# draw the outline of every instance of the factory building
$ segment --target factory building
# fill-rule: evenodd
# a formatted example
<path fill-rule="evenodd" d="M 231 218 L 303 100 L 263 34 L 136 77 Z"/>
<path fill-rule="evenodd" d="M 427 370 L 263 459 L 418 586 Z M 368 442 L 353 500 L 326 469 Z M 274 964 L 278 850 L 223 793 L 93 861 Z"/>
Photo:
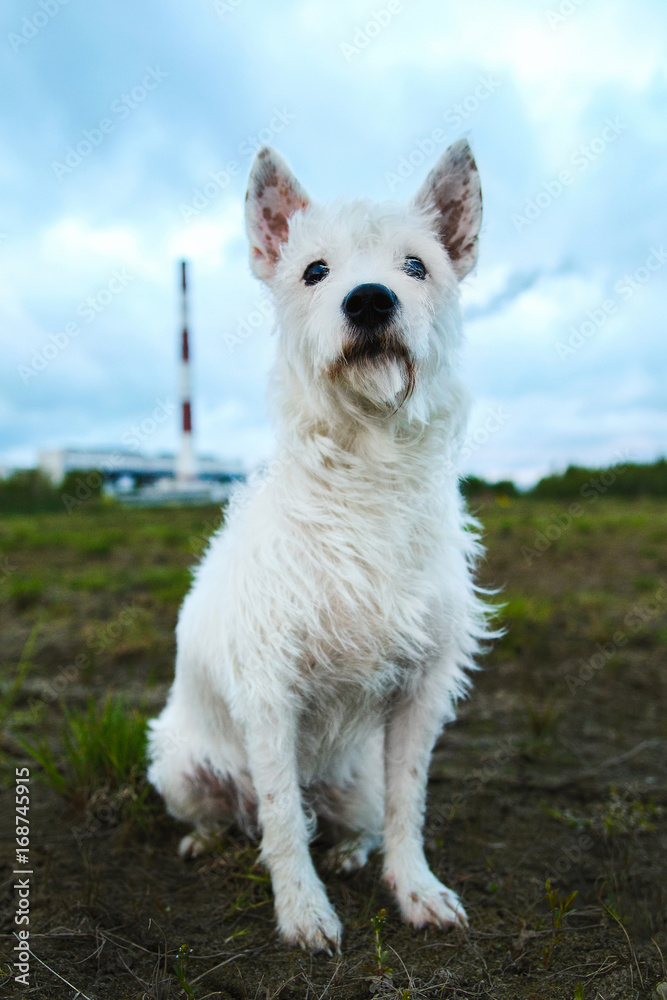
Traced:
<path fill-rule="evenodd" d="M 39 467 L 58 485 L 67 473 L 98 471 L 104 476 L 104 491 L 126 503 L 140 505 L 184 504 L 223 500 L 228 497 L 234 485 L 246 477 L 240 461 L 222 461 L 211 456 L 196 455 L 194 445 L 191 397 L 190 360 L 186 261 L 180 263 L 180 284 L 182 308 L 179 336 L 180 369 L 179 374 L 180 403 L 178 409 L 171 403 L 159 403 L 154 414 L 156 420 L 161 423 L 167 413 L 177 409 L 179 417 L 179 443 L 177 452 L 152 456 L 138 451 L 109 448 L 69 448 L 44 450 L 39 453 Z M 134 444 L 130 437 L 127 443 Z"/>
<path fill-rule="evenodd" d="M 39 466 L 51 479 L 55 485 L 59 484 L 68 472 L 97 470 L 102 473 L 111 492 L 132 490 L 137 487 L 150 486 L 170 487 L 176 485 L 178 478 L 178 455 L 172 454 L 147 455 L 132 451 L 109 448 L 87 449 L 68 448 L 44 450 L 39 453 Z M 246 477 L 241 462 L 223 462 L 211 456 L 197 456 L 197 479 L 208 484 L 232 484 Z"/>

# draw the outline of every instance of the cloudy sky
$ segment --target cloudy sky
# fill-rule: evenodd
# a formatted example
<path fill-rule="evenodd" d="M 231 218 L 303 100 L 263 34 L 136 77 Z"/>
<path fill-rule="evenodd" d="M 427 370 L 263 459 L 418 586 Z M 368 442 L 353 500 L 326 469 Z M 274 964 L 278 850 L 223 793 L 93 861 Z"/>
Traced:
<path fill-rule="evenodd" d="M 480 168 L 486 206 L 479 265 L 462 292 L 467 325 L 466 373 L 476 399 L 464 471 L 527 483 L 572 461 L 596 465 L 628 457 L 648 461 L 667 451 L 667 357 L 665 331 L 667 272 L 667 61 L 667 7 L 659 0 L 564 0 L 446 3 L 436 0 L 337 1 L 305 0 L 155 0 L 93 4 L 78 0 L 4 0 L 0 14 L 2 117 L 0 123 L 0 309 L 4 361 L 0 374 L 0 464 L 33 465 L 40 447 L 116 445 L 158 409 L 157 429 L 141 442 L 151 453 L 175 447 L 176 415 L 161 419 L 177 397 L 177 261 L 191 260 L 195 427 L 200 450 L 253 464 L 270 454 L 272 439 L 263 393 L 274 346 L 269 309 L 248 267 L 241 205 L 254 148 L 267 139 L 285 155 L 313 197 L 410 198 L 445 145 L 464 135 L 470 139 Z"/>

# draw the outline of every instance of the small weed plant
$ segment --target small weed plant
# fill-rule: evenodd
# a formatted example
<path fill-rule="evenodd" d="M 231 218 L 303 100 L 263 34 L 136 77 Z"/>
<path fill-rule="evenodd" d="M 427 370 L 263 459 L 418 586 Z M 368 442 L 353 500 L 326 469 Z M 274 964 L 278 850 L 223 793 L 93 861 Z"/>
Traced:
<path fill-rule="evenodd" d="M 545 945 L 542 955 L 542 964 L 545 969 L 549 966 L 555 949 L 563 931 L 566 917 L 574 912 L 574 903 L 578 894 L 576 890 L 570 893 L 566 897 L 562 897 L 559 888 L 552 888 L 551 879 L 547 879 L 545 886 L 545 898 L 551 911 L 552 923 L 551 936 L 549 942 Z"/>
<path fill-rule="evenodd" d="M 384 932 L 387 916 L 386 909 L 382 908 L 376 915 L 371 918 L 371 923 L 373 934 L 374 962 L 373 973 L 374 979 L 381 981 L 390 979 L 392 974 L 392 970 L 387 964 L 388 953 L 384 945 Z"/>
<path fill-rule="evenodd" d="M 187 968 L 193 949 L 188 947 L 186 944 L 182 944 L 178 950 L 173 968 L 174 972 L 182 990 L 188 998 L 193 998 L 195 993 L 187 978 Z"/>
<path fill-rule="evenodd" d="M 607 839 L 631 836 L 655 831 L 655 820 L 662 816 L 663 810 L 655 804 L 652 798 L 645 802 L 620 794 L 616 786 L 611 785 L 608 800 L 594 807 L 591 815 L 580 814 L 568 808 L 562 810 L 556 807 L 544 807 L 549 816 L 579 831 L 589 829 Z"/>

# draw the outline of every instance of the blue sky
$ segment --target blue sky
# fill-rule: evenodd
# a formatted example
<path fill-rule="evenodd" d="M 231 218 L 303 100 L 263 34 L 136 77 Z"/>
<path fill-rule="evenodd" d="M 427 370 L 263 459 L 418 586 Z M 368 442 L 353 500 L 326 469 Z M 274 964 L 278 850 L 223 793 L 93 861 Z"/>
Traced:
<path fill-rule="evenodd" d="M 191 261 L 195 428 L 200 450 L 253 464 L 271 454 L 272 436 L 263 397 L 274 346 L 270 314 L 260 287 L 248 270 L 242 207 L 253 148 L 267 139 L 286 157 L 309 192 L 318 199 L 344 194 L 401 199 L 411 197 L 445 145 L 465 134 L 473 146 L 482 177 L 485 211 L 478 268 L 465 282 L 466 375 L 476 399 L 462 471 L 526 482 L 570 462 L 602 464 L 626 457 L 648 461 L 667 451 L 667 357 L 664 320 L 667 283 L 667 62 L 667 6 L 646 0 L 634 4 L 598 0 L 446 4 L 433 0 L 322 3 L 317 0 L 208 0 L 89 4 L 81 0 L 6 0 L 0 12 L 0 86 L 5 97 L 0 124 L 0 309 L 4 364 L 0 373 L 0 464 L 34 465 L 39 447 L 115 445 L 162 403 L 177 400 L 177 262 L 183 255 Z M 174 448 L 176 419 L 162 421 L 143 443 L 148 452 Z"/>

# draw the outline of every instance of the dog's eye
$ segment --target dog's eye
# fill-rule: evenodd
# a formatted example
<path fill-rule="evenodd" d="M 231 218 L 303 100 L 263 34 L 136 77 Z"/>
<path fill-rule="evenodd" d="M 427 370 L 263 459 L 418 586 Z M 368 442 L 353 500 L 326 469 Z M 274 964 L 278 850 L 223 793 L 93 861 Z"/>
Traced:
<path fill-rule="evenodd" d="M 423 263 L 419 258 L 412 256 L 407 256 L 403 264 L 403 270 L 410 276 L 424 281 L 426 274 L 426 269 Z"/>
<path fill-rule="evenodd" d="M 319 260 L 308 265 L 302 277 L 306 285 L 313 285 L 324 279 L 329 273 L 329 269 L 325 262 L 321 260 Z"/>

